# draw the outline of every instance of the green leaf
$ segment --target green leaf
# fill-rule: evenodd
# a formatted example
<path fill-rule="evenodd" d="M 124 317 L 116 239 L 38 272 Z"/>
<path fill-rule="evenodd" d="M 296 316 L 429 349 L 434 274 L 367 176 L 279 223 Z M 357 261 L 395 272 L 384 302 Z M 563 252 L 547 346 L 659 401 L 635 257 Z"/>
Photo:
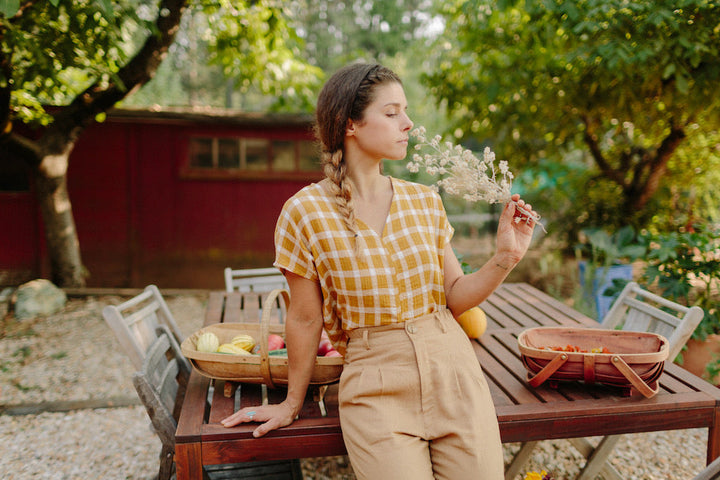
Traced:
<path fill-rule="evenodd" d="M 0 0 L 0 13 L 7 18 L 12 18 L 18 11 L 20 7 L 20 0 Z"/>
<path fill-rule="evenodd" d="M 675 78 L 678 91 L 683 94 L 688 94 L 689 90 L 689 83 L 687 78 L 683 75 L 676 75 Z"/>
<path fill-rule="evenodd" d="M 666 79 L 670 77 L 675 73 L 676 69 L 675 63 L 671 63 L 667 65 L 663 71 L 662 76 L 663 79 Z"/>
<path fill-rule="evenodd" d="M 99 5 L 99 9 L 105 18 L 109 20 L 113 18 L 114 12 L 113 7 L 112 0 L 96 0 L 97 4 Z"/>

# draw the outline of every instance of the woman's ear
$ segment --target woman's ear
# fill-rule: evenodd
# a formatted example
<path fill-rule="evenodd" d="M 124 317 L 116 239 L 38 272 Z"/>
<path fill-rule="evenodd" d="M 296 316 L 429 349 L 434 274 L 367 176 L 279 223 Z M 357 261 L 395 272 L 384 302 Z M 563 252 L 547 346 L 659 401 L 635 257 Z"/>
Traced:
<path fill-rule="evenodd" d="M 356 126 L 355 121 L 354 123 L 352 119 L 348 119 L 347 125 L 346 128 L 346 136 L 353 136 L 356 131 Z"/>

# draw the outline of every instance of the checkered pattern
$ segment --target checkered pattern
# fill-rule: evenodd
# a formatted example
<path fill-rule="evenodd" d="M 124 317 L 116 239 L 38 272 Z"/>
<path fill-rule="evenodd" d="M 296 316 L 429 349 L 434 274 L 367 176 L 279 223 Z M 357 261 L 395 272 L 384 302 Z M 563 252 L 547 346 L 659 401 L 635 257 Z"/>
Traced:
<path fill-rule="evenodd" d="M 453 234 L 439 195 L 429 187 L 392 178 L 393 199 L 382 237 L 358 219 L 359 234 L 357 238 L 348 230 L 332 196 L 320 183 L 307 186 L 287 201 L 279 217 L 275 233 L 276 258 L 274 265 L 309 279 L 319 281 L 322 289 L 324 322 L 331 340 L 337 349 L 343 353 L 347 338 L 346 332 L 359 327 L 376 326 L 404 321 L 435 312 L 445 305 L 443 282 L 444 251 Z M 359 242 L 359 255 L 355 250 L 355 241 Z"/>

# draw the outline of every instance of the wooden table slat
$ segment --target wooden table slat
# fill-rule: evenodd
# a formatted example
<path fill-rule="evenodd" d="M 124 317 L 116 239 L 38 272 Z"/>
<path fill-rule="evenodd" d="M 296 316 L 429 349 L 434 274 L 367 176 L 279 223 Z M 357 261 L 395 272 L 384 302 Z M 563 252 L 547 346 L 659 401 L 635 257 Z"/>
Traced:
<path fill-rule="evenodd" d="M 244 292 L 242 295 L 242 313 L 243 317 L 242 321 L 246 323 L 257 323 L 260 321 L 261 307 L 261 301 L 262 303 L 261 295 L 257 292 Z"/>
<path fill-rule="evenodd" d="M 247 323 L 245 320 L 245 315 L 242 310 L 242 294 L 238 293 L 233 293 L 226 296 L 225 308 L 222 317 L 218 319 L 218 322 L 228 322 L 228 319 L 233 319 L 234 322 L 239 323 Z"/>
<path fill-rule="evenodd" d="M 537 298 L 544 306 L 546 312 L 550 315 L 559 314 L 572 322 L 582 326 L 589 326 L 597 328 L 598 326 L 597 322 L 547 294 L 527 284 L 521 283 L 507 285 L 509 288 L 528 298 Z"/>
<path fill-rule="evenodd" d="M 208 423 L 219 423 L 221 420 L 234 413 L 234 395 L 235 387 L 233 387 L 231 396 L 226 398 L 224 389 L 225 385 L 225 381 L 221 380 L 215 380 L 214 385 L 214 389 L 212 399 L 212 407 L 208 419 Z"/>
<path fill-rule="evenodd" d="M 513 323 L 509 325 L 506 323 L 506 328 L 529 325 L 530 326 L 542 326 L 540 323 L 536 322 L 533 318 L 526 315 L 509 301 L 502 296 L 494 294 L 479 306 L 488 313 L 491 304 L 504 317 L 508 318 Z"/>
<path fill-rule="evenodd" d="M 529 320 L 524 320 L 520 323 L 525 327 L 535 324 L 539 326 L 556 326 L 562 323 L 557 320 L 554 316 L 550 315 L 540 307 L 545 306 L 542 302 L 535 297 L 529 295 L 522 291 L 512 284 L 508 284 L 507 288 L 497 291 L 497 297 L 504 300 Z M 522 298 L 522 302 L 515 301 L 517 297 Z"/>
<path fill-rule="evenodd" d="M 204 326 L 210 325 L 214 323 L 218 323 L 222 317 L 224 308 L 225 298 L 224 292 L 216 291 L 210 293 L 205 313 Z"/>
<path fill-rule="evenodd" d="M 488 324 L 486 329 L 489 331 L 496 329 L 500 329 L 518 327 L 519 325 L 517 321 L 512 317 L 506 314 L 499 308 L 490 301 L 487 300 L 481 304 L 480 307 L 486 314 Z"/>
<path fill-rule="evenodd" d="M 474 347 L 486 377 L 490 377 L 495 384 L 499 386 L 505 396 L 509 399 L 512 404 L 523 403 L 534 403 L 540 401 L 533 391 L 527 388 L 524 381 L 516 378 L 506 376 L 507 368 L 505 363 L 500 361 L 488 352 L 490 350 L 496 351 L 499 342 L 493 337 L 482 340 L 485 348 L 478 348 Z M 492 398 L 495 402 L 500 403 L 500 399 Z"/>

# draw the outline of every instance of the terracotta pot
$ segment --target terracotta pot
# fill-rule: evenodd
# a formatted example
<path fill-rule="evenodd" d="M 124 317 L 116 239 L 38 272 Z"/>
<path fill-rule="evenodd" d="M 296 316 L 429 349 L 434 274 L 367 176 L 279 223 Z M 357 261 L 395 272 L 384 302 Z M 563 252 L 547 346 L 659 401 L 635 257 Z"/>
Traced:
<path fill-rule="evenodd" d="M 706 366 L 715 360 L 720 358 L 720 334 L 711 334 L 703 341 L 693 339 L 687 340 L 686 349 L 682 351 L 683 363 L 683 368 L 700 377 L 708 379 L 708 374 L 706 370 Z M 716 386 L 720 385 L 720 375 L 710 381 Z"/>

